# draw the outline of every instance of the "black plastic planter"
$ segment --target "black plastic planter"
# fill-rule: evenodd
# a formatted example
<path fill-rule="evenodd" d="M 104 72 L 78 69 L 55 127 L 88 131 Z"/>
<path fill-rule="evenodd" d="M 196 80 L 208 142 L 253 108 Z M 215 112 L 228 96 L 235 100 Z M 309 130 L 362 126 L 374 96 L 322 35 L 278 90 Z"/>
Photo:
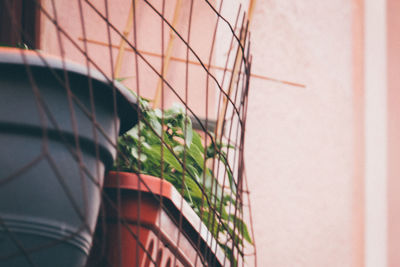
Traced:
<path fill-rule="evenodd" d="M 105 170 L 110 168 L 116 153 L 115 144 L 118 133 L 130 129 L 137 121 L 136 98 L 121 86 L 112 86 L 102 74 L 79 65 L 65 62 L 56 58 L 39 56 L 37 52 L 3 48 L 0 52 L 0 266 L 84 266 L 90 249 L 101 198 L 101 192 Z"/>

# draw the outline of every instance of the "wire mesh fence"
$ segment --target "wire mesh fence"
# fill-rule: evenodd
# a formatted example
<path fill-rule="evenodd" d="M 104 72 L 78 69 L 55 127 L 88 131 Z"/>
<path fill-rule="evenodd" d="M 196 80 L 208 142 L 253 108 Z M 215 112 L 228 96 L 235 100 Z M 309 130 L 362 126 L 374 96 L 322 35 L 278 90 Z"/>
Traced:
<path fill-rule="evenodd" d="M 233 23 L 221 15 L 229 4 L 222 1 L 194 0 L 190 1 L 140 0 L 78 0 L 74 1 L 36 0 L 5 0 L 0 3 L 1 20 L 0 45 L 0 144 L 0 266 L 242 266 L 254 264 L 255 243 L 251 222 L 251 214 L 244 162 L 244 146 L 247 105 L 251 65 L 250 44 L 246 12 L 239 9 Z"/>

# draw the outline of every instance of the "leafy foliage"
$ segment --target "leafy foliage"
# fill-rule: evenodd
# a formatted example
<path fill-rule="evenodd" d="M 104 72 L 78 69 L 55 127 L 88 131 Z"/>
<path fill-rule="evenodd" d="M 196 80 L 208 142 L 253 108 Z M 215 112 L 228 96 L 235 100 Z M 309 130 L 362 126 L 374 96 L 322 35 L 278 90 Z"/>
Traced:
<path fill-rule="evenodd" d="M 203 144 L 201 136 L 192 128 L 192 124 L 183 107 L 176 105 L 163 112 L 158 109 L 151 109 L 147 100 L 138 98 L 142 113 L 142 117 L 138 124 L 124 135 L 119 138 L 118 143 L 119 154 L 116 161 L 115 170 L 141 173 L 164 178 L 171 183 L 179 191 L 194 210 L 201 218 L 223 249 L 228 257 L 235 260 L 231 249 L 232 243 L 237 250 L 242 253 L 239 248 L 243 246 L 243 240 L 252 243 L 246 224 L 239 217 L 241 211 L 237 210 L 235 214 L 229 214 L 229 210 L 235 210 L 237 188 L 230 168 L 228 164 L 225 150 L 233 148 L 213 141 L 206 148 Z M 213 162 L 219 162 L 225 168 L 229 181 L 229 188 L 223 188 L 218 182 L 211 168 L 206 166 Z"/>

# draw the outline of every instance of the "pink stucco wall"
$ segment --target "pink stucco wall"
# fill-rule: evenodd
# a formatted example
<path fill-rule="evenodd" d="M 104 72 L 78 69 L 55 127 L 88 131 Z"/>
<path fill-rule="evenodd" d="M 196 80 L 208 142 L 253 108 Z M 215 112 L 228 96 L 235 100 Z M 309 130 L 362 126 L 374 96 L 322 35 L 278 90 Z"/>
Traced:
<path fill-rule="evenodd" d="M 354 61 L 353 47 L 356 41 L 353 37 L 354 2 L 342 0 L 334 1 L 303 0 L 299 1 L 272 0 L 268 1 L 257 1 L 252 27 L 253 63 L 253 73 L 303 84 L 305 88 L 267 81 L 255 78 L 251 80 L 246 146 L 246 160 L 254 215 L 258 260 L 259 266 L 355 266 L 358 244 L 354 241 L 360 234 L 354 234 L 354 212 L 359 212 L 353 197 L 355 168 L 356 132 L 353 85 Z"/>
<path fill-rule="evenodd" d="M 399 15 L 400 9 L 400 2 L 393 0 L 387 0 L 387 22 L 388 26 L 387 35 L 387 41 L 388 97 L 388 174 L 388 245 L 388 266 L 393 267 L 400 266 L 400 197 L 399 193 L 400 189 L 400 166 L 399 162 L 400 156 L 400 144 L 399 140 L 400 134 L 400 104 L 399 106 L 400 92 L 399 88 L 400 82 L 399 70 L 400 64 L 400 19 Z"/>

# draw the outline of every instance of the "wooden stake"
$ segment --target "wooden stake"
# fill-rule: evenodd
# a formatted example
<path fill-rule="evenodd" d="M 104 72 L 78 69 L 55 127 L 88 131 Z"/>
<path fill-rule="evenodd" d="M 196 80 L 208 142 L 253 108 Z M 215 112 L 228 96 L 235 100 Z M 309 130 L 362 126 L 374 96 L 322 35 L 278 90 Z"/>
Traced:
<path fill-rule="evenodd" d="M 114 69 L 114 77 L 119 78 L 119 76 L 122 64 L 123 56 L 125 50 L 125 46 L 126 44 L 125 40 L 121 37 L 120 43 L 119 45 L 119 49 Z M 133 23 L 133 3 L 132 3 L 129 10 L 129 15 L 123 32 L 123 36 L 127 39 L 132 29 Z M 135 9 L 137 6 L 137 0 L 135 0 Z"/>
<path fill-rule="evenodd" d="M 228 103 L 228 98 L 231 97 L 232 89 L 235 86 L 236 82 L 235 82 L 239 73 L 240 69 L 240 62 L 242 58 L 242 51 L 239 45 L 238 50 L 236 56 L 234 65 L 234 69 L 232 71 L 232 78 L 231 76 L 230 82 L 227 93 L 228 97 L 227 97 L 223 95 L 223 104 L 221 110 L 217 119 L 217 125 L 215 131 L 215 137 L 217 141 L 221 136 L 223 131 L 223 129 L 224 119 L 226 115 Z M 248 15 L 247 20 L 249 24 L 249 26 L 252 18 L 252 16 L 256 0 L 250 0 L 248 8 Z M 241 32 L 239 37 L 241 45 L 244 46 L 243 40 L 245 40 L 245 36 L 243 36 L 243 29 L 241 29 Z"/>
<path fill-rule="evenodd" d="M 276 78 L 270 77 L 263 75 L 253 73 L 249 75 L 254 78 L 270 81 L 272 82 L 285 84 L 290 86 L 306 88 L 306 85 L 290 81 L 278 79 Z M 79 37 L 78 40 L 83 41 L 94 44 L 107 47 L 109 46 L 109 44 L 104 42 L 88 39 L 84 39 L 81 37 Z M 227 68 L 229 69 L 225 69 L 224 67 L 213 65 L 203 64 L 207 68 L 223 71 L 231 72 L 234 70 Z M 159 54 L 143 50 L 136 50 L 141 54 L 161 58 L 161 54 Z M 182 63 L 186 63 L 186 59 L 184 58 L 171 57 L 170 60 Z M 203 66 L 197 61 L 189 60 L 188 63 L 192 65 L 199 66 Z M 134 50 L 126 46 L 125 50 L 130 52 L 134 52 Z M 120 47 L 116 45 L 112 45 L 113 48 L 118 48 Z"/>
<path fill-rule="evenodd" d="M 256 0 L 250 0 L 248 8 L 248 13 L 247 11 L 248 16 L 247 20 L 249 21 L 249 27 L 252 20 L 252 17 L 254 12 L 254 8 L 255 6 Z"/>
<path fill-rule="evenodd" d="M 172 53 L 173 46 L 175 38 L 174 30 L 170 29 L 169 36 L 169 40 L 165 55 L 165 57 L 163 67 L 163 71 L 162 75 L 164 76 L 167 72 L 169 65 Z M 153 108 L 157 108 L 159 106 L 161 99 L 161 94 L 163 79 L 160 77 L 158 81 L 156 90 L 155 95 L 153 101 Z M 179 17 L 179 13 L 181 8 L 181 4 L 182 0 L 177 0 L 175 7 L 173 19 L 171 24 L 174 29 L 175 27 Z"/>

